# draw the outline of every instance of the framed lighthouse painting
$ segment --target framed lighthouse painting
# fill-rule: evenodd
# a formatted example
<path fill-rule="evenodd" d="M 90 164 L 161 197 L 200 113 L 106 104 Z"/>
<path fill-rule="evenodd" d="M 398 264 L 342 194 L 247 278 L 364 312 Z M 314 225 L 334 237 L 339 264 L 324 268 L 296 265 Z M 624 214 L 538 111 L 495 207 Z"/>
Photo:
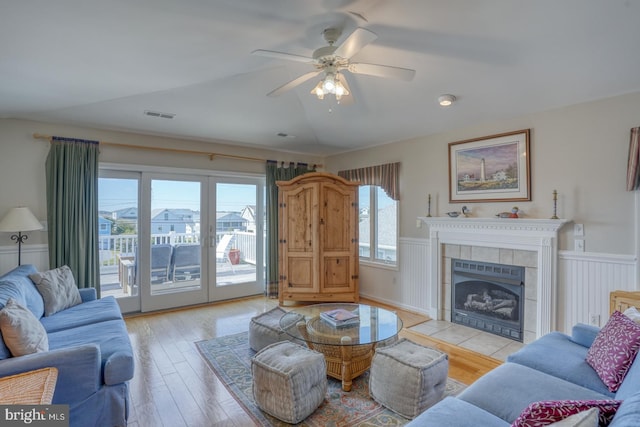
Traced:
<path fill-rule="evenodd" d="M 522 130 L 449 143 L 449 199 L 450 203 L 521 201 L 531 201 L 530 166 L 530 129 Z"/>

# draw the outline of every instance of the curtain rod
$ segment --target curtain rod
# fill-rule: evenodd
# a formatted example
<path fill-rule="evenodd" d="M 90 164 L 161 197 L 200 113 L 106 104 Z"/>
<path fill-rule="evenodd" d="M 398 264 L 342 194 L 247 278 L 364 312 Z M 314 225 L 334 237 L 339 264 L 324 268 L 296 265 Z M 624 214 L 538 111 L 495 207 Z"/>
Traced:
<path fill-rule="evenodd" d="M 177 149 L 172 148 L 156 147 L 143 146 L 131 144 L 118 143 L 114 142 L 100 141 L 101 145 L 113 146 L 125 148 L 169 152 L 183 154 L 204 155 L 208 156 L 210 161 L 212 161 L 216 158 L 225 158 L 249 161 L 266 162 L 266 160 L 260 158 L 245 156 L 226 154 L 193 150 Z M 53 137 L 49 135 L 34 133 L 32 138 L 46 140 L 51 142 Z M 317 167 L 322 167 L 322 165 L 316 164 Z"/>

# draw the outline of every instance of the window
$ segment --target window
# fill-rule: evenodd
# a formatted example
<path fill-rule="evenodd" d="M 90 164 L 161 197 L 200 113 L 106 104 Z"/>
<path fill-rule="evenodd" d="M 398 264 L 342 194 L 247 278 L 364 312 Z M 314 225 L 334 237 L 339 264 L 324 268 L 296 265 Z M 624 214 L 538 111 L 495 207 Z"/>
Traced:
<path fill-rule="evenodd" d="M 380 186 L 365 185 L 359 187 L 359 253 L 361 261 L 368 261 L 392 265 L 396 265 L 397 261 L 397 202 L 390 198 Z"/>

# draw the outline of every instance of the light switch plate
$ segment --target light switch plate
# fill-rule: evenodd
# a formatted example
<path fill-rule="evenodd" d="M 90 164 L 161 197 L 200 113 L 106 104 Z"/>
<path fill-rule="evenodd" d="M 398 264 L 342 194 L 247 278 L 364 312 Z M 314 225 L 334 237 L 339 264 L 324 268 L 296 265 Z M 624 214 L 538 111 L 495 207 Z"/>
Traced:
<path fill-rule="evenodd" d="M 576 237 L 580 237 L 584 236 L 584 225 L 582 224 L 574 224 L 574 236 Z"/>
<path fill-rule="evenodd" d="M 574 244 L 574 250 L 577 252 L 584 252 L 585 250 L 585 243 L 584 239 L 575 239 Z"/>

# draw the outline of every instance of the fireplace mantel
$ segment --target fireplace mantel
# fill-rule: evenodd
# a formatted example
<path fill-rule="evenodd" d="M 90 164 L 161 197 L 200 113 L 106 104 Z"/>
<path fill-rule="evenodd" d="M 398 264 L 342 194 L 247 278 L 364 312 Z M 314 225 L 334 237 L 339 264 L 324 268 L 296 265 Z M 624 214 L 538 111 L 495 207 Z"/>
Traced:
<path fill-rule="evenodd" d="M 429 287 L 432 310 L 440 320 L 442 311 L 441 285 L 443 281 L 442 244 L 452 244 L 536 251 L 538 268 L 536 331 L 538 337 L 555 329 L 555 323 L 557 292 L 557 243 L 558 231 L 571 220 L 563 219 L 494 218 L 438 217 L 418 217 L 429 226 L 430 249 L 429 272 Z"/>

